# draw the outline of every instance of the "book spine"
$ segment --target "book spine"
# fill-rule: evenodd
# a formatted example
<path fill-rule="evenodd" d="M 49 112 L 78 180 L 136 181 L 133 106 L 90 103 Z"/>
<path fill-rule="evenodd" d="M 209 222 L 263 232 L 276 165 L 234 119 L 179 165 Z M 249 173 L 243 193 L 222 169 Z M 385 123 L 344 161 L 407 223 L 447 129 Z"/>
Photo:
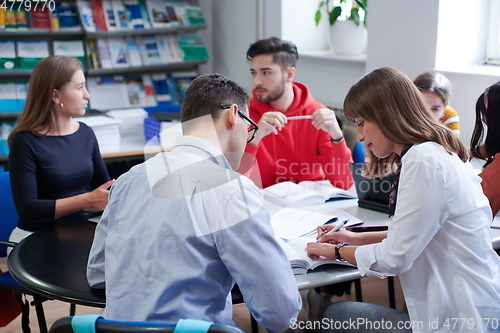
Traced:
<path fill-rule="evenodd" d="M 27 10 L 26 12 L 23 8 L 20 10 L 16 10 L 15 12 L 17 28 L 19 30 L 27 30 L 29 26 L 28 15 Z"/>
<path fill-rule="evenodd" d="M 102 2 L 104 15 L 106 26 L 108 31 L 113 31 L 117 30 L 117 26 L 115 14 L 112 5 L 111 0 L 103 0 Z"/>
<path fill-rule="evenodd" d="M 104 39 L 97 39 L 97 49 L 98 53 L 99 61 L 100 64 L 103 69 L 108 69 L 113 68 L 111 62 L 111 60 L 107 41 Z"/>
<path fill-rule="evenodd" d="M 5 12 L 4 16 L 5 20 L 5 30 L 8 31 L 15 31 L 17 30 L 16 15 L 15 11 L 6 9 Z"/>
<path fill-rule="evenodd" d="M 128 22 L 128 27 L 131 29 L 144 29 L 144 22 L 142 18 L 140 9 L 139 4 L 137 0 L 124 0 L 124 5 L 126 9 L 127 16 Z"/>
<path fill-rule="evenodd" d="M 113 68 L 129 67 L 129 62 L 127 56 L 127 52 L 124 39 L 122 38 L 109 38 L 108 41 L 108 47 L 111 59 L 111 64 Z"/>
<path fill-rule="evenodd" d="M 102 31 L 107 31 L 107 27 L 103 8 L 103 4 L 101 0 L 92 0 L 92 5 L 95 25 L 97 30 Z"/>
<path fill-rule="evenodd" d="M 157 105 L 155 96 L 155 92 L 153 87 L 153 83 L 151 77 L 151 75 L 147 74 L 143 74 L 142 77 L 143 84 L 146 97 L 146 102 L 147 106 L 155 106 Z"/>
<path fill-rule="evenodd" d="M 5 11 L 6 10 L 2 9 L 0 11 L 0 30 L 6 29 L 5 28 Z"/>
<path fill-rule="evenodd" d="M 87 54 L 89 54 L 91 67 L 94 69 L 98 69 L 101 67 L 99 62 L 99 58 L 98 56 L 96 40 L 92 38 L 90 38 L 86 40 Z"/>
<path fill-rule="evenodd" d="M 95 20 L 94 16 L 91 2 L 86 0 L 78 0 L 77 3 L 82 26 L 87 31 L 91 32 L 95 32 L 96 31 Z"/>
<path fill-rule="evenodd" d="M 30 14 L 30 21 L 32 29 L 49 30 L 51 29 L 51 23 L 50 10 L 46 8 L 45 7 L 42 11 L 42 8 L 38 8 L 29 12 Z"/>
<path fill-rule="evenodd" d="M 128 29 L 128 25 L 127 21 L 125 8 L 121 0 L 111 0 L 112 5 L 114 12 L 114 18 L 115 16 L 117 30 L 126 30 Z"/>

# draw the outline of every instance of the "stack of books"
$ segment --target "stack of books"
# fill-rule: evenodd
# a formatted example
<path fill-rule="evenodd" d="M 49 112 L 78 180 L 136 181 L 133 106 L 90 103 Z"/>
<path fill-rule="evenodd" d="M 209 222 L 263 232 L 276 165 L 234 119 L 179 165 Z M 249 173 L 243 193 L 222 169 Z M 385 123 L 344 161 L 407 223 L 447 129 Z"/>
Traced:
<path fill-rule="evenodd" d="M 105 113 L 109 116 L 115 119 L 120 121 L 120 134 L 123 136 L 132 136 L 138 133 L 142 132 L 144 120 L 149 114 L 142 108 L 134 108 L 132 109 L 121 109 L 111 110 Z"/>
<path fill-rule="evenodd" d="M 118 151 L 120 147 L 120 129 L 119 127 L 120 121 L 106 116 L 90 116 L 88 117 L 81 117 L 77 118 L 77 120 L 84 123 L 93 129 L 99 144 L 99 148 L 101 153 L 105 153 L 114 152 Z"/>

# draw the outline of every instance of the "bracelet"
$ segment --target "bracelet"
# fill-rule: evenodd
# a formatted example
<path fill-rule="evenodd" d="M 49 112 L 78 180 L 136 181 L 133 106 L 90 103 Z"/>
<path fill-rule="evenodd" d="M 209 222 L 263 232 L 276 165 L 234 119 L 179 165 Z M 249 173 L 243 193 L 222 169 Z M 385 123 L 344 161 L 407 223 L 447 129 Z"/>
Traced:
<path fill-rule="evenodd" d="M 337 144 L 343 141 L 344 140 L 344 136 L 342 136 L 338 139 L 334 139 L 330 137 L 331 141 L 336 144 Z"/>
<path fill-rule="evenodd" d="M 345 261 L 345 259 L 343 259 L 341 255 L 339 250 L 343 247 L 347 245 L 348 244 L 342 243 L 335 245 L 335 258 L 340 261 Z"/>

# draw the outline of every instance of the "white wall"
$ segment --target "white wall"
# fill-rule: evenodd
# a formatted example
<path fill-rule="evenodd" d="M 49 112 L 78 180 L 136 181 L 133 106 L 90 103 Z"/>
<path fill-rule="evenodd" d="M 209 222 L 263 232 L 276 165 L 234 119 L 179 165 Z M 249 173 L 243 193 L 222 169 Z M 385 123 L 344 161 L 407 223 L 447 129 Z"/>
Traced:
<path fill-rule="evenodd" d="M 326 46 L 326 35 L 328 24 L 328 19 L 324 12 L 318 26 L 315 25 L 314 17 L 320 1 L 308 0 L 286 0 L 286 4 L 282 9 L 282 34 L 281 38 L 292 41 L 301 49 L 306 50 L 313 50 L 324 49 Z M 310 38 L 312 34 L 315 38 Z"/>
<path fill-rule="evenodd" d="M 251 87 L 251 83 L 249 71 L 245 56 L 248 46 L 256 40 L 256 0 L 212 0 L 212 25 L 211 30 L 213 67 L 212 71 L 225 75 L 239 84 L 249 91 Z"/>
<path fill-rule="evenodd" d="M 368 40 L 366 69 L 368 73 L 377 68 L 388 66 L 401 70 L 412 79 L 423 72 L 433 69 L 435 62 L 437 38 L 439 0 L 404 1 L 398 0 L 378 0 L 369 2 Z"/>

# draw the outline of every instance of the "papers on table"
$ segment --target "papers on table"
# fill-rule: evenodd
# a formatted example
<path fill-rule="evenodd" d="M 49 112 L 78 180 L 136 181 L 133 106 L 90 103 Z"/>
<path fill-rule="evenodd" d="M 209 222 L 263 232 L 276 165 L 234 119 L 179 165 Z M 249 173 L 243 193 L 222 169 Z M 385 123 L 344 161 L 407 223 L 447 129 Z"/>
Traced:
<path fill-rule="evenodd" d="M 349 220 L 345 227 L 364 223 L 365 222 L 341 209 L 332 210 L 329 215 L 291 208 L 284 208 L 271 216 L 271 224 L 276 236 L 285 239 L 290 239 L 303 236 L 316 237 L 317 227 L 329 222 L 331 219 L 336 217 L 340 221 Z"/>

